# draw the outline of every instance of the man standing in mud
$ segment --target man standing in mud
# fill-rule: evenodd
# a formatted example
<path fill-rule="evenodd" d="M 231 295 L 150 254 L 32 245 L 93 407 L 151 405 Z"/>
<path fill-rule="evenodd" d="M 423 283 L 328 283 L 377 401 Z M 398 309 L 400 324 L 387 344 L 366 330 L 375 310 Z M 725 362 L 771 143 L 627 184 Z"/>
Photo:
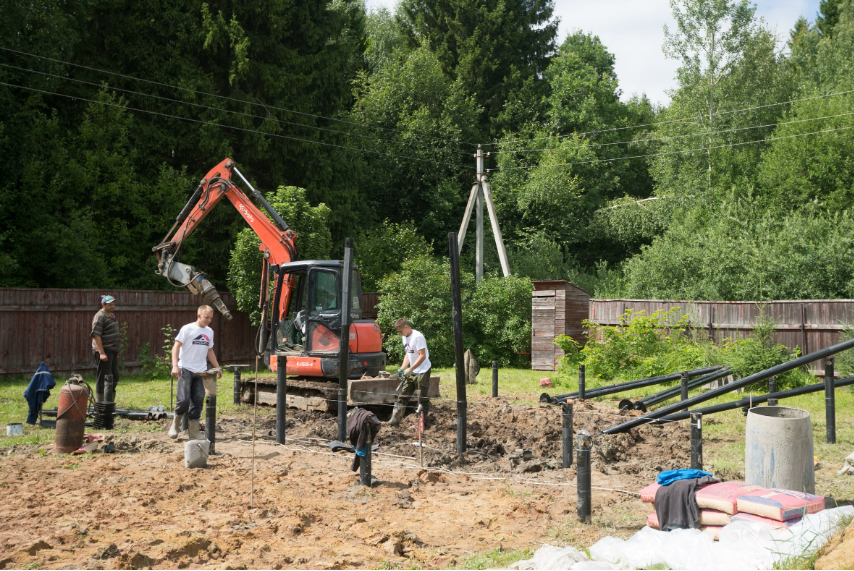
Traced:
<path fill-rule="evenodd" d="M 404 377 L 404 385 L 395 404 L 389 424 L 393 426 L 399 425 L 403 417 L 410 398 L 416 389 L 420 389 L 420 400 L 425 419 L 429 410 L 428 394 L 431 365 L 425 337 L 419 331 L 412 329 L 407 320 L 400 318 L 395 323 L 395 329 L 402 337 L 405 355 L 401 368 L 398 372 Z"/>
<path fill-rule="evenodd" d="M 177 438 L 181 428 L 183 414 L 188 414 L 188 435 L 190 440 L 200 440 L 204 438 L 200 428 L 200 419 L 205 393 L 214 394 L 204 387 L 204 382 L 199 373 L 204 373 L 208 368 L 207 364 L 209 359 L 215 368 L 220 368 L 214 350 L 214 332 L 209 326 L 213 316 L 213 308 L 208 305 L 203 305 L 198 308 L 196 321 L 182 327 L 176 338 L 172 353 L 172 376 L 178 378 L 177 400 L 172 424 L 168 432 L 170 438 Z M 217 377 L 223 377 L 220 370 Z"/>

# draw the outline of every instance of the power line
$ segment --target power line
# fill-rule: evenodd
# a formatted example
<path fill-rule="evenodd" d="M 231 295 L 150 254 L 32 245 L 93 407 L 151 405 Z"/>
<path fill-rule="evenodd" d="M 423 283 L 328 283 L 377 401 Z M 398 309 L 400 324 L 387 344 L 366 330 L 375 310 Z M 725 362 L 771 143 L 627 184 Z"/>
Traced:
<path fill-rule="evenodd" d="M 151 84 L 231 101 L 283 111 L 297 115 L 350 124 L 360 126 L 405 134 L 409 134 L 407 131 L 386 127 L 333 118 L 311 113 L 302 112 L 286 108 L 215 94 L 178 86 L 137 77 L 74 63 L 0 46 L 1 50 L 79 68 Z M 457 144 L 463 144 L 475 146 L 477 144 L 423 134 L 419 136 Z"/>
<path fill-rule="evenodd" d="M 710 133 L 696 133 L 672 136 L 666 136 L 662 138 L 641 139 L 608 143 L 591 143 L 568 147 L 561 147 L 560 150 L 569 150 L 581 148 L 587 148 L 600 147 L 631 143 L 652 142 L 659 142 L 663 141 L 689 137 L 702 137 L 715 136 L 720 134 L 755 129 L 806 122 L 854 115 L 854 112 L 850 112 L 841 114 L 784 121 L 762 125 L 758 125 L 713 131 Z M 492 154 L 515 154 L 524 153 L 543 152 L 554 149 L 545 148 L 543 149 L 520 149 L 508 151 L 496 151 Z"/>
<path fill-rule="evenodd" d="M 854 89 L 822 95 L 807 97 L 769 104 L 762 105 L 715 113 L 712 116 L 715 117 L 771 107 L 812 100 L 849 94 L 854 93 Z M 654 123 L 650 123 L 633 126 L 622 127 L 561 135 L 553 138 L 561 139 L 573 136 L 578 136 L 645 127 L 684 122 L 694 123 L 690 118 L 684 118 Z M 491 146 L 516 142 L 529 142 L 541 140 L 546 140 L 554 137 L 536 137 L 531 139 L 519 139 L 485 144 Z"/>
<path fill-rule="evenodd" d="M 509 167 L 498 169 L 487 169 L 488 172 L 512 170 L 534 170 L 544 168 L 553 168 L 601 162 L 611 162 L 621 160 L 627 160 L 660 156 L 691 153 L 692 152 L 705 152 L 725 148 L 766 142 L 812 135 L 829 133 L 846 130 L 854 129 L 854 125 L 833 129 L 829 129 L 806 133 L 797 134 L 778 137 L 767 138 L 751 141 L 735 143 L 710 147 L 703 147 L 691 149 L 648 154 L 625 157 L 621 157 L 605 159 L 597 159 L 551 165 L 542 165 L 523 167 Z"/>
<path fill-rule="evenodd" d="M 0 84 L 15 88 L 72 99 L 113 107 L 196 123 L 262 135 L 330 147 L 337 148 L 378 155 L 443 165 L 471 170 L 475 168 L 439 161 L 435 161 L 408 156 L 397 155 L 371 150 L 317 141 L 238 127 L 212 122 L 177 116 L 160 112 L 126 106 L 70 95 L 2 82 Z"/>
<path fill-rule="evenodd" d="M 310 129 L 358 137 L 380 142 L 393 143 L 395 141 L 330 128 L 302 124 L 278 119 L 274 117 L 267 117 L 200 104 L 146 93 L 87 81 L 20 67 L 8 64 L 0 63 L 0 66 L 59 79 L 112 90 L 170 102 L 236 115 L 247 117 Z M 463 154 L 470 155 L 469 151 Z"/>

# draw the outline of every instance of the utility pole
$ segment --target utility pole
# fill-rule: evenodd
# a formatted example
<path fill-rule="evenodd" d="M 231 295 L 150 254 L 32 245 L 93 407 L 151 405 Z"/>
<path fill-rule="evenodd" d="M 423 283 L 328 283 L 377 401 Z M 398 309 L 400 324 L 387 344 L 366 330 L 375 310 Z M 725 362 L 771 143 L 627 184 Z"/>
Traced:
<path fill-rule="evenodd" d="M 476 281 L 481 282 L 483 275 L 483 262 L 484 258 L 483 251 L 484 244 L 483 237 L 483 207 L 485 201 L 504 277 L 510 276 L 509 265 L 497 217 L 492 199 L 484 164 L 485 156 L 479 144 L 476 155 L 476 179 L 473 184 L 460 229 L 458 243 L 458 255 L 461 251 L 466 231 L 471 220 L 472 212 L 475 211 L 476 235 Z"/>

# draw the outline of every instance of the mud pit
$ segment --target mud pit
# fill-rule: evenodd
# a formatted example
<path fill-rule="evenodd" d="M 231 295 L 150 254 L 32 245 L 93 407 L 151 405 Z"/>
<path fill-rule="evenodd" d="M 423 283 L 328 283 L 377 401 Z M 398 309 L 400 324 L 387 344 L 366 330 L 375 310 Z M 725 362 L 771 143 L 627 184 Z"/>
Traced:
<path fill-rule="evenodd" d="M 166 422 L 134 424 L 135 432 L 112 437 L 120 453 L 77 457 L 42 454 L 36 449 L 19 447 L 0 459 L 0 496 L 4 505 L 0 531 L 0 568 L 308 568 L 445 567 L 459 564 L 478 552 L 535 549 L 543 542 L 586 547 L 605 535 L 628 537 L 643 526 L 648 510 L 633 493 L 651 481 L 658 471 L 688 465 L 688 424 L 645 426 L 630 433 L 598 440 L 592 459 L 594 488 L 593 495 L 593 524 L 577 523 L 575 469 L 560 470 L 560 412 L 554 407 L 521 407 L 503 399 L 486 399 L 468 404 L 468 454 L 456 456 L 456 413 L 451 402 L 434 403 L 426 435 L 425 469 L 420 469 L 411 415 L 397 428 L 382 426 L 372 472 L 380 481 L 372 488 L 358 486 L 358 476 L 349 471 L 352 454 L 330 452 L 325 442 L 337 436 L 336 419 L 325 414 L 288 410 L 287 446 L 273 443 L 274 416 L 258 417 L 253 504 L 250 509 L 250 484 L 252 469 L 251 416 L 218 419 L 217 453 L 204 471 L 183 468 L 183 434 L 176 443 L 165 436 Z M 586 402 L 575 405 L 575 430 L 585 428 L 593 434 L 620 421 L 612 404 Z M 526 463 L 507 458 L 518 448 L 531 448 L 534 458 Z"/>

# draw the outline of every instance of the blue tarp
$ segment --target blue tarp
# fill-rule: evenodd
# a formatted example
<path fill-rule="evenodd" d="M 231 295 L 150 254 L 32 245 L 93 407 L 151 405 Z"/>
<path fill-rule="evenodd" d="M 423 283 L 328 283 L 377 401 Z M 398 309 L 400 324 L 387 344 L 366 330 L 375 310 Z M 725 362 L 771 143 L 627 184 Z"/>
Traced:
<path fill-rule="evenodd" d="M 51 389 L 55 388 L 56 384 L 46 364 L 42 362 L 33 376 L 28 386 L 23 395 L 29 406 L 29 413 L 26 422 L 32 425 L 36 423 L 39 411 L 43 403 L 49 398 Z"/>

